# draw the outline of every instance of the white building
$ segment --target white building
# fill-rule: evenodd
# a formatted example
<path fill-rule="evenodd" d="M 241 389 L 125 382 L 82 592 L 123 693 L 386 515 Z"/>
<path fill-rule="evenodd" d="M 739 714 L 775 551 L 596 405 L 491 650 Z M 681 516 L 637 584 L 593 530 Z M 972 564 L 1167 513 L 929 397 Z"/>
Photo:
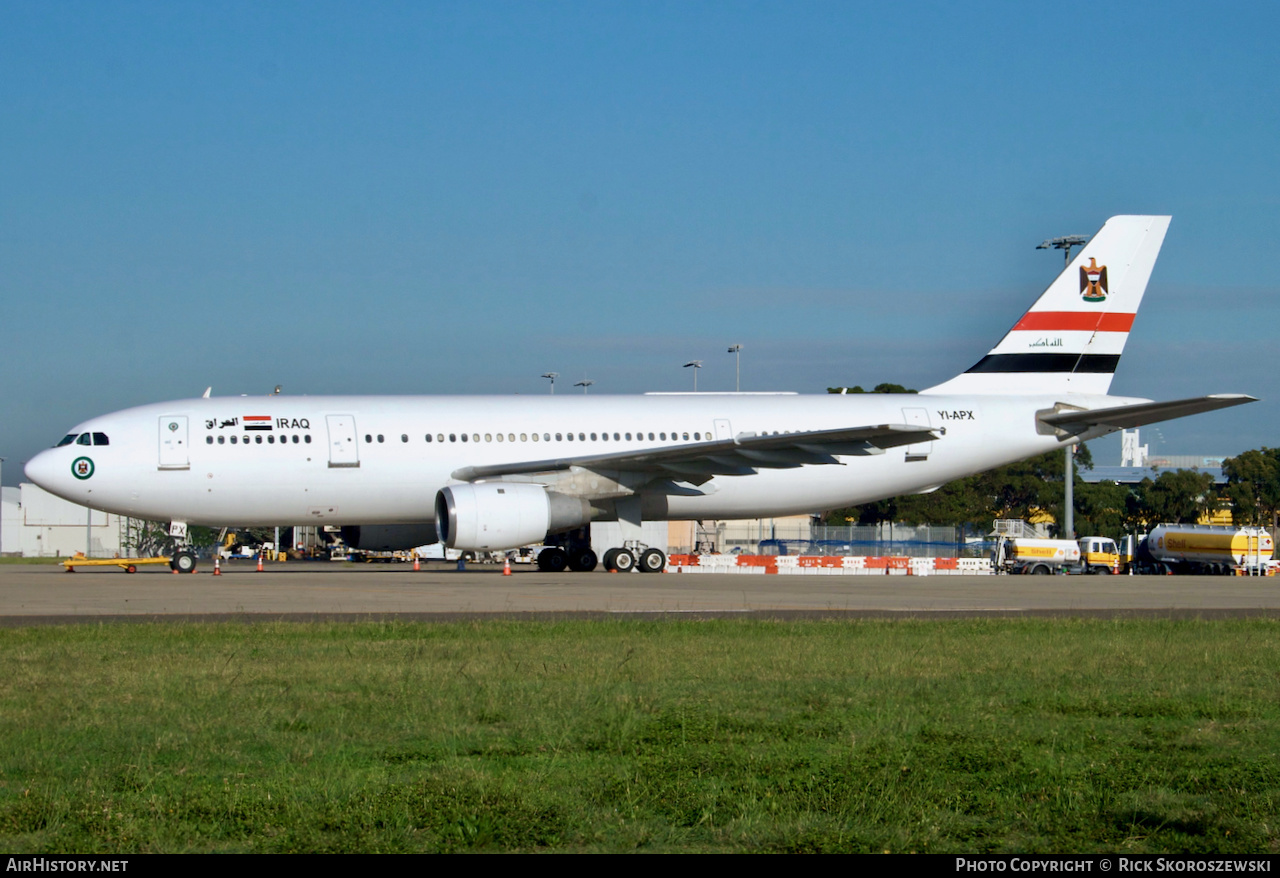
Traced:
<path fill-rule="evenodd" d="M 19 488 L 4 488 L 0 493 L 3 509 L 0 519 L 0 552 L 7 554 L 21 553 L 24 557 L 63 557 L 80 552 L 92 557 L 125 556 L 127 518 L 114 514 L 89 509 L 57 497 L 30 483 L 22 483 Z"/>

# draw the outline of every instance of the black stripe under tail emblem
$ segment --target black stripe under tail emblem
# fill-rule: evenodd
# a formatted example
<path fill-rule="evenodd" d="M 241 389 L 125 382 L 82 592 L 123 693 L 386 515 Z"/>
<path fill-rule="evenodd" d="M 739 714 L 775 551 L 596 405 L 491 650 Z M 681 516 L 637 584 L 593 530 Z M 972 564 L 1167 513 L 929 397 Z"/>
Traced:
<path fill-rule="evenodd" d="M 968 373 L 1098 373 L 1113 374 L 1120 358 L 1119 354 L 1103 354 L 1083 355 L 1064 353 L 1037 353 L 1033 354 L 989 354 L 968 370 Z"/>

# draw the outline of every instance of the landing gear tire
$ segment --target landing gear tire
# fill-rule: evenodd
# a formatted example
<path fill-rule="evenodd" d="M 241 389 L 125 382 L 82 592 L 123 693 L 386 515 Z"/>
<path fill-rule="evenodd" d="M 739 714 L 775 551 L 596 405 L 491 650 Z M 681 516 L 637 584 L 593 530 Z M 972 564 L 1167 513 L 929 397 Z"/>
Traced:
<path fill-rule="evenodd" d="M 569 561 L 567 554 L 564 550 L 557 547 L 545 549 L 539 554 L 536 562 L 539 570 L 544 572 L 561 573 L 568 567 Z"/>
<path fill-rule="evenodd" d="M 630 573 L 636 566 L 636 558 L 633 552 L 625 548 L 614 550 L 613 565 L 609 568 L 620 573 Z"/>
<path fill-rule="evenodd" d="M 598 558 L 594 551 L 588 549 L 584 549 L 573 553 L 569 555 L 567 563 L 570 570 L 577 572 L 589 572 L 594 570 L 598 564 Z"/>
<path fill-rule="evenodd" d="M 184 550 L 177 553 L 170 562 L 170 568 L 182 574 L 192 573 L 196 570 L 197 560 L 194 554 L 189 551 Z"/>
<path fill-rule="evenodd" d="M 639 560 L 639 568 L 642 573 L 659 573 L 663 571 L 667 560 L 665 555 L 662 551 L 655 548 L 650 548 L 643 552 Z"/>
<path fill-rule="evenodd" d="M 618 549 L 608 549 L 604 554 L 602 561 L 605 571 L 611 571 L 615 570 L 614 563 Z"/>

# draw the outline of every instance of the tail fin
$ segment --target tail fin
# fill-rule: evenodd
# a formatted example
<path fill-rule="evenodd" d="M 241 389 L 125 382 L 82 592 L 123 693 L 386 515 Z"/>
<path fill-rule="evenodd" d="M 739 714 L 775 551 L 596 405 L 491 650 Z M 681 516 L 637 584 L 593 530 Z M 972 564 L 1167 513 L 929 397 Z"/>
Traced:
<path fill-rule="evenodd" d="M 984 358 L 963 374 L 921 392 L 932 394 L 968 394 L 1107 393 L 1171 218 L 1164 216 L 1113 216 L 1004 337 Z"/>

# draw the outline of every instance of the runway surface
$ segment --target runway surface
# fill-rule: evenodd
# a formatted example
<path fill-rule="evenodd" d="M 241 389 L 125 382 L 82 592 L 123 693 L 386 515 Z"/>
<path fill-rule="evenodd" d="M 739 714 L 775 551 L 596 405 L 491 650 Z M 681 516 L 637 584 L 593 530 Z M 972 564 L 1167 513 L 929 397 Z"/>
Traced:
<path fill-rule="evenodd" d="M 260 574 L 251 562 L 229 564 L 214 578 L 205 561 L 196 575 L 172 575 L 167 568 L 143 568 L 133 576 L 114 568 L 82 568 L 70 575 L 57 566 L 0 565 L 0 625 L 171 619 L 320 619 L 365 618 L 445 619 L 491 615 L 604 616 L 619 614 L 720 616 L 750 614 L 787 617 L 904 615 L 942 617 L 953 615 L 1172 616 L 1183 617 L 1280 616 L 1280 579 L 1239 577 L 1019 576 L 868 576 L 705 574 L 547 574 L 520 565 L 506 578 L 499 567 L 473 565 L 464 572 L 439 564 L 415 573 L 409 565 L 357 565 L 316 562 L 272 563 Z"/>

